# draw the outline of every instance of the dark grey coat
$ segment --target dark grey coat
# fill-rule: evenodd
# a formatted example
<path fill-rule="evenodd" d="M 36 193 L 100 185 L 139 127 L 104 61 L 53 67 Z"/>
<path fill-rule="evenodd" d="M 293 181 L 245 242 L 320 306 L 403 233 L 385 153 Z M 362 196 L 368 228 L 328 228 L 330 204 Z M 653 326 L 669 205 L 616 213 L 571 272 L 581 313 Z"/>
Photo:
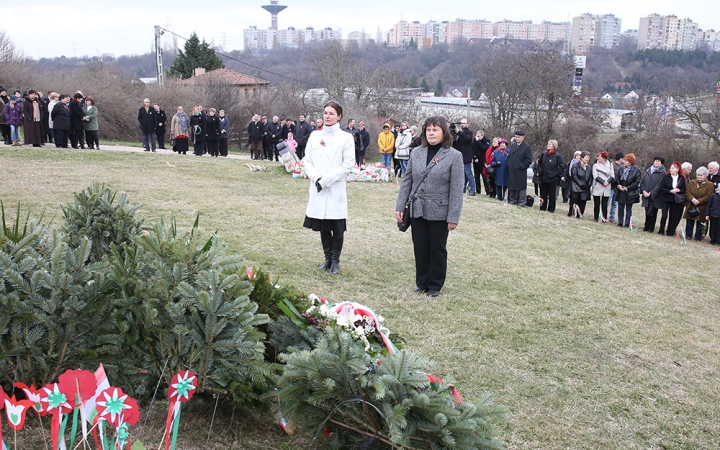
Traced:
<path fill-rule="evenodd" d="M 463 187 L 465 180 L 464 166 L 461 153 L 449 146 L 439 150 L 435 159 L 439 159 L 438 163 L 427 176 L 419 190 L 411 209 L 413 219 L 421 217 L 430 221 L 444 221 L 457 224 L 461 214 L 463 199 Z M 396 205 L 396 211 L 403 211 L 412 190 L 416 188 L 427 171 L 434 164 L 433 160 L 426 166 L 427 156 L 427 147 L 418 147 L 411 152 L 407 169 L 401 185 Z"/>
<path fill-rule="evenodd" d="M 660 182 L 662 179 L 664 174 L 666 173 L 664 169 L 657 172 L 652 172 L 652 165 L 645 172 L 641 180 L 640 186 L 641 202 L 641 207 L 647 207 L 651 206 L 657 209 L 662 209 L 662 200 L 660 199 L 659 192 Z M 644 197 L 642 194 L 644 190 L 650 193 L 650 197 Z"/>
<path fill-rule="evenodd" d="M 527 189 L 527 170 L 533 162 L 531 146 L 524 141 L 519 146 L 516 142 L 509 148 L 508 164 L 508 190 L 523 190 Z"/>

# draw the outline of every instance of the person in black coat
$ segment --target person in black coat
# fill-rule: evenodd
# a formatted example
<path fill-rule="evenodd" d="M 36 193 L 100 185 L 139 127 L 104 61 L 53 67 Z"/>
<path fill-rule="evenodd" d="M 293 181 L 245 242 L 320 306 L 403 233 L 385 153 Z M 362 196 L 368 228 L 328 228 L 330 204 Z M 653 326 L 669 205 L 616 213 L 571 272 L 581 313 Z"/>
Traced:
<path fill-rule="evenodd" d="M 358 126 L 360 130 L 361 144 L 360 156 L 361 160 L 360 168 L 364 171 L 366 159 L 366 152 L 370 145 L 370 134 L 366 129 L 364 121 L 360 121 Z M 415 148 L 412 145 L 411 143 L 411 148 Z"/>
<path fill-rule="evenodd" d="M 259 115 L 255 114 L 252 119 L 247 128 L 248 138 L 250 149 L 251 159 L 258 160 L 263 159 L 263 143 L 265 127 Z"/>
<path fill-rule="evenodd" d="M 138 112 L 138 120 L 142 136 L 143 146 L 148 153 L 151 149 L 150 142 L 152 146 L 152 152 L 156 152 L 156 131 L 158 124 L 158 120 L 156 110 L 150 105 L 150 101 L 147 97 L 144 101 L 144 106 L 141 107 Z"/>
<path fill-rule="evenodd" d="M 531 146 L 524 142 L 525 134 L 522 130 L 515 131 L 515 143 L 512 144 L 509 150 L 508 161 L 508 203 L 520 206 L 526 206 L 527 200 L 527 170 L 532 163 L 532 153 Z"/>
<path fill-rule="evenodd" d="M 270 154 L 266 155 L 267 159 L 272 160 L 274 155 L 275 162 L 279 161 L 279 155 L 276 146 L 282 139 L 282 129 L 277 116 L 273 116 L 272 122 L 268 123 L 266 129 L 266 136 L 269 140 L 270 146 Z"/>
<path fill-rule="evenodd" d="M 64 94 L 59 96 L 59 100 L 51 112 L 51 116 L 53 121 L 53 129 L 55 144 L 57 148 L 68 148 L 68 137 L 70 132 L 71 126 L 70 110 L 68 105 L 70 101 L 70 97 Z"/>
<path fill-rule="evenodd" d="M 36 91 L 39 98 L 43 128 L 43 136 L 46 142 L 53 143 L 53 138 L 52 131 L 49 127 L 49 122 L 50 112 L 48 108 L 49 106 L 50 98 L 44 96 L 42 92 Z"/>
<path fill-rule="evenodd" d="M 215 108 L 210 108 L 207 117 L 205 131 L 208 152 L 210 156 L 219 157 L 220 122 L 220 120 L 216 113 Z"/>
<path fill-rule="evenodd" d="M 642 205 L 645 209 L 645 223 L 643 231 L 648 232 L 654 232 L 657 216 L 657 211 L 662 209 L 662 201 L 659 195 L 659 184 L 665 174 L 664 159 L 659 156 L 655 156 L 653 163 L 645 172 L 642 178 L 640 187 L 642 196 Z"/>
<path fill-rule="evenodd" d="M 296 131 L 294 134 L 294 138 L 297 143 L 296 154 L 301 161 L 304 156 L 305 152 L 305 148 L 307 144 L 309 137 L 312 131 L 310 126 L 308 122 L 306 122 L 306 117 L 303 113 L 299 116 L 299 120 L 296 126 Z"/>
<path fill-rule="evenodd" d="M 485 163 L 485 159 L 487 151 L 490 146 L 490 141 L 486 138 L 483 130 L 478 130 L 475 135 L 472 145 L 473 161 L 473 169 L 477 194 L 481 194 L 481 181 L 485 189 L 487 195 L 490 191 L 488 178 L 484 173 Z"/>
<path fill-rule="evenodd" d="M 659 184 L 659 195 L 662 202 L 662 212 L 658 234 L 665 234 L 668 236 L 674 236 L 679 222 L 679 212 L 684 208 L 685 202 L 685 193 L 687 185 L 686 179 L 680 163 L 675 160 L 671 165 L 667 173 L 664 175 Z M 676 200 L 682 200 L 680 203 Z"/>
<path fill-rule="evenodd" d="M 461 119 L 460 127 L 453 139 L 453 147 L 462 154 L 465 174 L 465 182 L 463 192 L 465 192 L 469 186 L 469 196 L 475 196 L 477 188 L 472 170 L 473 152 L 472 144 L 473 138 L 473 133 L 468 127 L 468 123 L 467 119 Z"/>
<path fill-rule="evenodd" d="M 616 200 L 618 204 L 618 227 L 629 227 L 632 217 L 632 205 L 640 202 L 640 189 L 641 173 L 639 168 L 635 164 L 636 159 L 633 153 L 624 156 L 624 162 L 618 173 Z"/>
<path fill-rule="evenodd" d="M 558 184 L 565 173 L 566 168 L 562 155 L 557 152 L 557 148 L 558 144 L 556 140 L 548 141 L 547 149 L 540 157 L 537 166 L 538 174 L 538 178 L 540 185 L 540 210 L 554 213 L 556 207 L 557 191 Z"/>
<path fill-rule="evenodd" d="M 71 124 L 70 137 L 72 147 L 76 149 L 80 148 L 85 149 L 84 129 L 83 124 L 84 113 L 83 112 L 81 102 L 83 98 L 82 94 L 76 93 L 69 105 Z"/>
<path fill-rule="evenodd" d="M 165 143 L 164 138 L 166 131 L 166 125 L 167 117 L 165 111 L 160 108 L 159 105 L 155 104 L 154 109 L 157 115 L 157 121 L 158 123 L 155 132 L 156 135 L 158 148 L 165 149 Z"/>
<path fill-rule="evenodd" d="M 192 137 L 194 145 L 194 155 L 201 156 L 204 154 L 205 137 L 206 122 L 201 113 L 198 107 L 193 107 L 193 114 L 190 118 L 190 125 Z"/>
<path fill-rule="evenodd" d="M 709 223 L 709 236 L 711 245 L 716 245 L 720 244 L 720 187 L 716 187 L 714 194 L 710 198 L 707 204 L 706 211 L 706 219 Z"/>
<path fill-rule="evenodd" d="M 582 151 L 579 162 L 573 165 L 571 172 L 571 194 L 573 197 L 573 203 L 577 206 L 575 215 L 579 220 L 584 214 L 586 204 L 590 197 L 590 188 L 592 180 L 592 169 L 589 164 L 590 156 L 590 152 Z"/>

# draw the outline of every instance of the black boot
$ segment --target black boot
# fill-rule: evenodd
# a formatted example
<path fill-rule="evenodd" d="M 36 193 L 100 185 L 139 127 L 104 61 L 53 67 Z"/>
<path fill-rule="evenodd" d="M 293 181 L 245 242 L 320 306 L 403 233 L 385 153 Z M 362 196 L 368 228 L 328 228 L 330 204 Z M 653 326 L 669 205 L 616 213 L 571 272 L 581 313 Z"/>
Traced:
<path fill-rule="evenodd" d="M 332 240 L 332 236 L 330 232 L 320 232 L 323 249 L 325 257 L 324 262 L 316 269 L 321 270 L 326 270 L 330 269 L 331 265 Z"/>
<path fill-rule="evenodd" d="M 337 234 L 332 237 L 332 248 L 331 261 L 330 274 L 339 274 L 339 260 L 343 245 L 344 233 L 340 233 L 342 234 Z"/>

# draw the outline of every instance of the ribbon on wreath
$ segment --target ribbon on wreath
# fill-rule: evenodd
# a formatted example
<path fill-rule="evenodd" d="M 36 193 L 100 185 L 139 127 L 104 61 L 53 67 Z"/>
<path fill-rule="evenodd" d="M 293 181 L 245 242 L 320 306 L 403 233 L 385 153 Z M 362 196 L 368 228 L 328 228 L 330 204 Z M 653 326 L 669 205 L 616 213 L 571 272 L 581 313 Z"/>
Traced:
<path fill-rule="evenodd" d="M 633 215 L 634 216 L 631 216 L 629 226 L 631 234 L 637 233 L 638 227 L 638 219 Z"/>
<path fill-rule="evenodd" d="M 685 228 L 682 226 L 678 226 L 676 230 L 676 235 L 680 245 L 686 245 L 687 241 L 685 233 Z"/>
<path fill-rule="evenodd" d="M 166 442 L 166 450 L 176 450 L 176 444 L 181 412 L 181 405 L 192 397 L 196 391 L 198 382 L 195 374 L 190 371 L 180 371 L 172 379 L 168 391 L 168 398 L 170 401 L 166 422 L 165 440 Z"/>

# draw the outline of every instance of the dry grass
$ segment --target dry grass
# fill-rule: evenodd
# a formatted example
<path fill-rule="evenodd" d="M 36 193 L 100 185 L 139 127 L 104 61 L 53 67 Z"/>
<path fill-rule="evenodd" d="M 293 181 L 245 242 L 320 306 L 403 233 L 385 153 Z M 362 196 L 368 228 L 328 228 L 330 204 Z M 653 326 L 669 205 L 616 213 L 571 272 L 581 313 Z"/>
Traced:
<path fill-rule="evenodd" d="M 398 233 L 392 219 L 397 185 L 349 183 L 350 214 L 339 278 L 313 270 L 322 260 L 319 236 L 301 227 L 307 197 L 308 181 L 294 180 L 276 164 L 268 172 L 252 173 L 238 160 L 140 153 L 69 151 L 1 148 L 0 199 L 8 206 L 18 202 L 38 213 L 44 208 L 60 220 L 59 206 L 95 180 L 129 192 L 131 202 L 144 204 L 141 214 L 149 220 L 175 213 L 180 225 L 189 226 L 200 211 L 202 228 L 217 232 L 250 264 L 265 265 L 274 276 L 309 292 L 325 295 L 332 301 L 351 299 L 370 305 L 387 318 L 389 327 L 407 338 L 407 347 L 435 359 L 438 373 L 455 380 L 464 397 L 472 399 L 489 390 L 513 412 L 500 431 L 509 448 L 527 449 L 608 448 L 716 448 L 720 443 L 720 334 L 717 278 L 720 252 L 706 243 L 680 244 L 668 238 L 565 217 L 560 208 L 555 215 L 508 207 L 482 197 L 466 199 L 460 226 L 449 238 L 449 276 L 441 297 L 434 300 L 412 294 L 414 271 L 410 234 Z M 237 410 L 231 431 L 229 413 L 221 414 L 212 439 L 212 448 L 307 448 L 307 440 L 286 438 L 271 418 L 239 416 Z M 183 415 L 184 449 L 204 447 L 211 409 L 199 406 Z M 163 418 L 152 418 L 158 433 Z"/>

